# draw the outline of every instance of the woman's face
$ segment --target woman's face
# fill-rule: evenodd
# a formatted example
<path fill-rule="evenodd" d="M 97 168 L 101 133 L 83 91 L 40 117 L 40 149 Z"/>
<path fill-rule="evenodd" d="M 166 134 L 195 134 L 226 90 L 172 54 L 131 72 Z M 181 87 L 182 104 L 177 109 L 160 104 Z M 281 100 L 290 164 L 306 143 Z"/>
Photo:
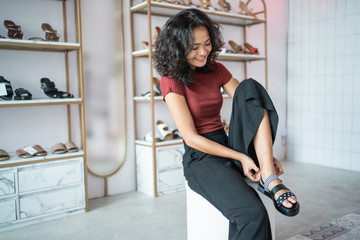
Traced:
<path fill-rule="evenodd" d="M 197 67 L 202 67 L 206 65 L 207 59 L 208 56 L 212 49 L 212 46 L 208 31 L 205 27 L 201 26 L 202 27 L 195 28 L 192 33 L 193 34 L 194 44 L 193 48 L 189 54 L 187 56 L 187 60 L 190 66 L 190 68 L 194 70 Z"/>

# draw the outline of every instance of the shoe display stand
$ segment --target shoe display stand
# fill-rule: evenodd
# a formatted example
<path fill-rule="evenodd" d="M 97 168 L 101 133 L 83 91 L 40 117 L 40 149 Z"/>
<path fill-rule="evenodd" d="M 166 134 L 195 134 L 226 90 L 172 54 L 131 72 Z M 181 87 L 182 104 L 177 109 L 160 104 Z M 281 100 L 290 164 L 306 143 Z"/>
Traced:
<path fill-rule="evenodd" d="M 14 127 L 13 132 L 18 135 L 19 142 L 11 149 L 7 149 L 10 156 L 10 160 L 0 161 L 0 231 L 3 231 L 31 224 L 86 211 L 88 207 L 87 194 L 87 175 L 85 129 L 85 119 L 84 88 L 81 37 L 81 27 L 80 0 L 63 0 L 52 3 L 62 18 L 57 20 L 63 25 L 64 32 L 58 32 L 61 37 L 59 42 L 10 39 L 11 38 L 0 39 L 0 52 L 8 54 L 23 52 L 35 56 L 39 54 L 54 54 L 65 60 L 61 68 L 65 65 L 63 81 L 66 85 L 66 91 L 74 93 L 75 97 L 54 99 L 47 97 L 44 93 L 43 97 L 36 97 L 31 100 L 0 100 L 0 111 L 4 110 L 12 113 L 31 109 L 42 114 L 42 119 L 52 118 L 45 114 L 51 114 L 55 111 L 60 111 L 66 115 L 62 118 L 66 122 L 62 126 L 68 126 L 59 130 L 59 126 L 49 126 L 54 129 L 61 131 L 68 141 L 74 141 L 80 150 L 76 152 L 57 154 L 53 154 L 49 146 L 44 147 L 48 154 L 44 156 L 35 156 L 28 158 L 17 157 L 16 149 L 30 143 L 21 137 L 44 134 L 49 139 L 47 131 L 41 131 L 43 126 L 53 124 L 49 122 L 38 122 L 38 126 L 33 126 L 24 117 L 24 124 L 30 124 L 26 132 L 16 132 L 16 126 L 7 125 L 7 129 Z M 74 42 L 68 42 L 68 33 L 67 22 L 70 18 L 69 25 L 73 28 L 74 32 L 72 37 Z M 10 4 L 20 4 L 9 0 L 2 8 L 14 7 Z M 40 78 L 31 85 L 40 88 Z M 54 133 L 51 146 L 59 141 Z M 41 1 L 36 1 L 34 8 L 40 5 Z M 22 24 L 22 31 L 26 32 L 26 25 Z M 35 61 L 26 64 L 42 64 Z M 44 0 L 48 7 L 49 2 Z M 1 138 L 7 138 L 3 134 Z M 70 14 L 73 10 L 74 16 Z M 31 7 L 31 3 L 26 3 Z M 7 78 L 12 81 L 11 77 Z"/>
<path fill-rule="evenodd" d="M 182 140 L 167 140 L 159 142 L 151 142 L 142 140 L 144 136 L 138 129 L 145 128 L 143 119 L 146 118 L 146 122 L 153 135 L 152 139 L 155 139 L 156 129 L 156 121 L 160 119 L 168 119 L 170 113 L 163 110 L 165 104 L 160 96 L 154 96 L 154 91 L 153 76 L 154 72 L 152 64 L 152 53 L 155 49 L 135 49 L 135 43 L 145 39 L 135 39 L 134 21 L 140 21 L 142 26 L 147 26 L 148 40 L 149 46 L 152 46 L 155 26 L 153 24 L 153 19 L 161 17 L 167 19 L 180 11 L 191 7 L 182 5 L 174 4 L 163 1 L 132 1 L 130 6 L 131 22 L 131 49 L 132 53 L 134 110 L 135 130 L 136 167 L 137 171 L 137 190 L 155 197 L 172 192 L 181 191 L 185 190 L 185 180 L 183 176 L 182 163 L 182 157 L 184 149 Z M 215 11 L 202 9 L 210 18 L 224 26 L 229 25 L 239 27 L 239 31 L 243 31 L 243 42 L 246 42 L 246 31 L 247 27 L 258 24 L 264 24 L 264 53 L 259 55 L 251 54 L 225 53 L 219 53 L 218 58 L 219 61 L 229 61 L 242 63 L 244 67 L 244 79 L 247 79 L 247 63 L 254 61 L 265 61 L 265 87 L 267 90 L 267 72 L 266 43 L 267 39 L 266 26 L 266 9 L 265 2 L 261 0 L 263 7 L 263 11 L 254 13 L 258 16 L 264 16 L 264 18 L 257 17 L 228 12 Z M 140 62 L 147 58 L 148 59 L 149 69 L 149 78 L 146 80 L 137 78 L 136 74 L 139 69 Z M 142 97 L 138 88 L 144 85 L 149 86 L 150 90 L 150 97 Z M 147 107 L 149 114 L 143 112 L 144 104 L 148 104 Z M 229 98 L 226 94 L 222 94 L 224 98 Z M 143 22 L 146 17 L 146 23 Z M 138 20 L 136 18 L 142 18 Z"/>

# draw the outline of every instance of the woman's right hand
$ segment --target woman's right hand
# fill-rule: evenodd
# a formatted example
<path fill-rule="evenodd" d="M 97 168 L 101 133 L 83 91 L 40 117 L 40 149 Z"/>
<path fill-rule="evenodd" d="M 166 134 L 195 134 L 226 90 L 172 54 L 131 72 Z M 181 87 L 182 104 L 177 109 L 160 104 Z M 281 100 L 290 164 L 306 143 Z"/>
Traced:
<path fill-rule="evenodd" d="M 260 174 L 260 170 L 255 163 L 251 158 L 245 155 L 242 158 L 241 163 L 243 168 L 244 174 L 247 177 L 253 182 L 259 182 L 261 177 Z"/>

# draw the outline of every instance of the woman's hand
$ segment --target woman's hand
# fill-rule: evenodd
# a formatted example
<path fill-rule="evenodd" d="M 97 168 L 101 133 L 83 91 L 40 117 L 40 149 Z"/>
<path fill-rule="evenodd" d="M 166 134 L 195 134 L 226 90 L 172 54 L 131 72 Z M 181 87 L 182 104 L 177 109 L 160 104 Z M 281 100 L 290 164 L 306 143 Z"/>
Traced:
<path fill-rule="evenodd" d="M 273 162 L 277 177 L 278 176 L 279 176 L 283 174 L 284 172 L 284 171 L 281 164 L 279 160 L 274 157 L 273 158 Z"/>
<path fill-rule="evenodd" d="M 243 157 L 243 158 L 241 162 L 243 168 L 244 174 L 247 177 L 253 182 L 259 182 L 260 180 L 260 170 L 256 165 L 254 161 L 249 157 L 245 155 L 247 157 Z"/>

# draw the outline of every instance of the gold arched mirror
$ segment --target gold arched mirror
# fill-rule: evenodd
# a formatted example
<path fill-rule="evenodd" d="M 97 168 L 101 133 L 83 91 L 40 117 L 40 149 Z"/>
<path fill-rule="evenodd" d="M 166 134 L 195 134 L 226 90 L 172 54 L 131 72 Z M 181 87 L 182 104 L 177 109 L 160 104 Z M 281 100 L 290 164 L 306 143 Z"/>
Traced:
<path fill-rule="evenodd" d="M 91 0 L 83 2 L 82 30 L 83 34 L 85 95 L 86 107 L 87 156 L 88 169 L 91 174 L 105 179 L 105 195 L 107 195 L 107 178 L 117 172 L 122 166 L 126 158 L 126 116 L 125 93 L 124 54 L 123 23 L 123 5 L 122 0 L 104 1 Z"/>

